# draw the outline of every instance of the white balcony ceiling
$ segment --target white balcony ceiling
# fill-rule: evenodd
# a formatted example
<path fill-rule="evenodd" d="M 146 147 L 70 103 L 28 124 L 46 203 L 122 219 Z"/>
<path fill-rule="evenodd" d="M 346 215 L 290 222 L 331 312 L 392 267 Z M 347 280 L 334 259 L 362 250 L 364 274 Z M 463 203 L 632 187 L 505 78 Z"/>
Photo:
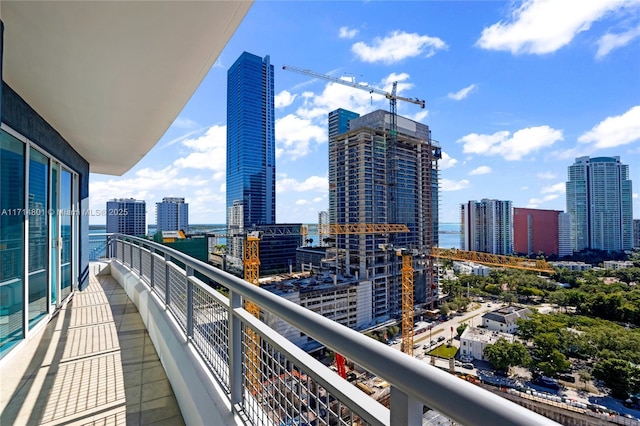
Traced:
<path fill-rule="evenodd" d="M 3 80 L 65 138 L 90 164 L 91 172 L 120 175 L 130 169 L 155 145 L 178 115 L 212 66 L 251 6 L 252 1 L 1 1 L 0 16 L 4 24 Z"/>

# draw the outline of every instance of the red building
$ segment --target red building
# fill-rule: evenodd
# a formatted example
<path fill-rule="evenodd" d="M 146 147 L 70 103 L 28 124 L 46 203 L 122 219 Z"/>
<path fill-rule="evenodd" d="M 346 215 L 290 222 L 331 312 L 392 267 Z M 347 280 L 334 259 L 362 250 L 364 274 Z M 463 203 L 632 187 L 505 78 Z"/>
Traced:
<path fill-rule="evenodd" d="M 568 215 L 562 211 L 524 208 L 514 208 L 513 222 L 514 232 L 514 253 L 527 255 L 542 252 L 546 256 L 557 256 L 561 257 L 571 254 L 570 248 Z"/>

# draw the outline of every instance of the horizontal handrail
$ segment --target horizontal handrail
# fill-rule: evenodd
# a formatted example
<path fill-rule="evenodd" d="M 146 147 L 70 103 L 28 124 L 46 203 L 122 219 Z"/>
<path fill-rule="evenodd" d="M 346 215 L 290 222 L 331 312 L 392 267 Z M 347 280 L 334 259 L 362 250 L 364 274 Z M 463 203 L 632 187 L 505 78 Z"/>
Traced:
<path fill-rule="evenodd" d="M 507 400 L 376 341 L 360 333 L 249 283 L 244 280 L 171 248 L 145 239 L 115 233 L 112 238 L 165 253 L 165 258 L 170 257 L 221 285 L 238 294 L 293 325 L 304 333 L 389 383 L 392 388 L 462 424 L 487 425 L 507 424 L 512 425 L 556 424 L 549 419 Z M 216 290 L 196 283 L 203 290 L 210 293 Z M 391 407 L 391 419 L 393 415 L 394 407 Z"/>

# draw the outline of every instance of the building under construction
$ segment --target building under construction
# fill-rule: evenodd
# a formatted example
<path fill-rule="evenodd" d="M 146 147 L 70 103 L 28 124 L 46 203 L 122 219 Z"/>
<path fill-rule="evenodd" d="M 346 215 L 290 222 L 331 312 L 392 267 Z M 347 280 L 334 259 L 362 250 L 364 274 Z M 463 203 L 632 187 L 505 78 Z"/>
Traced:
<path fill-rule="evenodd" d="M 372 282 L 372 317 L 378 319 L 399 316 L 401 312 L 401 258 L 397 256 L 397 250 L 405 250 L 413 255 L 414 283 L 414 303 L 432 302 L 438 297 L 429 254 L 432 247 L 437 246 L 438 231 L 438 160 L 441 156 L 441 148 L 432 140 L 428 126 L 400 116 L 396 117 L 397 135 L 390 135 L 392 116 L 388 111 L 378 110 L 349 121 L 349 131 L 329 137 L 329 219 L 332 224 L 405 224 L 410 230 L 405 233 L 381 233 L 335 234 L 335 246 L 327 251 L 327 258 L 333 263 L 337 273 Z M 388 149 L 393 142 L 393 149 Z"/>

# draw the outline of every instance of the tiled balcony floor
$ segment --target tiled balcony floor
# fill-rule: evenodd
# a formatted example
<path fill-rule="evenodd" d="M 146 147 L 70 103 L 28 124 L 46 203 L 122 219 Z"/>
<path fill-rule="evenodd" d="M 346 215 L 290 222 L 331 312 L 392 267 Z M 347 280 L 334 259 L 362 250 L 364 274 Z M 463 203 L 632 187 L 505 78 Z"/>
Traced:
<path fill-rule="evenodd" d="M 109 275 L 95 275 L 103 264 L 91 263 L 90 285 L 86 290 L 76 293 L 70 303 L 60 310 L 41 333 L 30 341 L 19 353 L 9 359 L 0 369 L 0 425 L 183 425 L 184 421 L 167 377 L 136 307 L 116 281 Z"/>

